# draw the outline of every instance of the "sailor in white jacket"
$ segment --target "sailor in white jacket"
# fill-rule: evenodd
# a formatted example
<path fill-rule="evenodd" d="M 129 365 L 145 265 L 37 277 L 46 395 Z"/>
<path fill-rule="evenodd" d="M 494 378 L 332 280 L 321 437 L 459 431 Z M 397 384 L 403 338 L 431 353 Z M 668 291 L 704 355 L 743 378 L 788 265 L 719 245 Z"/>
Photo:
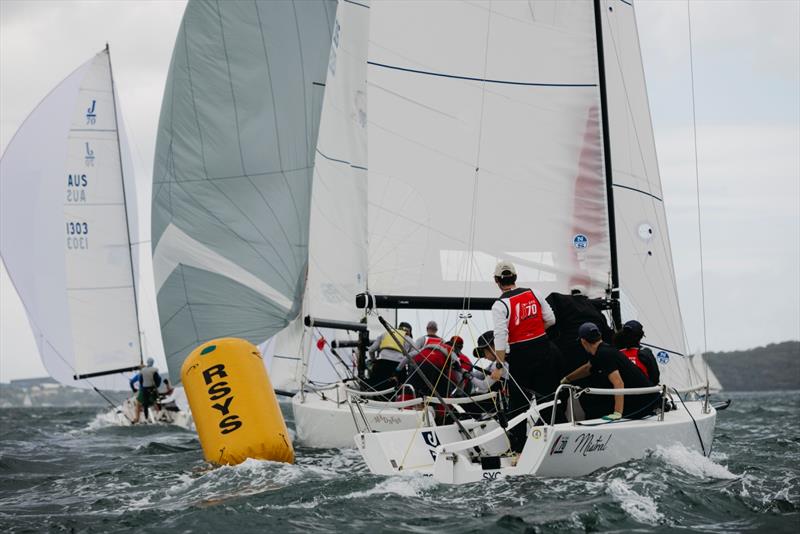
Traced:
<path fill-rule="evenodd" d="M 511 377 L 509 388 L 509 418 L 529 408 L 529 399 L 535 395 L 538 400 L 553 393 L 558 385 L 558 375 L 545 330 L 555 323 L 555 316 L 545 299 L 539 299 L 531 289 L 516 286 L 517 272 L 512 262 L 500 261 L 495 268 L 494 279 L 502 293 L 492 308 L 494 327 L 494 343 L 498 362 L 509 364 Z M 512 450 L 522 451 L 527 433 L 526 424 L 518 424 L 510 433 Z"/>

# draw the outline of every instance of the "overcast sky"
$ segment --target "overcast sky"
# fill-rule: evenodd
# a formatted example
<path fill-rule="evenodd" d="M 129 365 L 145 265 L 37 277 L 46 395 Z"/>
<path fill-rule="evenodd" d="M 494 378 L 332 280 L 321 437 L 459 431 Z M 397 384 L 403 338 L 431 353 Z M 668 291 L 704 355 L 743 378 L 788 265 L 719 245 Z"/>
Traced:
<path fill-rule="evenodd" d="M 800 1 L 691 0 L 700 184 L 700 195 L 705 267 L 708 350 L 742 349 L 800 337 Z M 139 200 L 148 203 L 158 115 L 172 48 L 185 1 L 0 1 L 0 147 L 4 148 L 30 111 L 62 79 L 109 43 L 118 93 L 138 168 Z M 637 16 L 683 316 L 691 350 L 703 349 L 697 207 L 692 129 L 687 3 L 683 0 L 637 2 Z M 45 374 L 22 308 L 3 268 L 0 274 L 0 381 Z"/>

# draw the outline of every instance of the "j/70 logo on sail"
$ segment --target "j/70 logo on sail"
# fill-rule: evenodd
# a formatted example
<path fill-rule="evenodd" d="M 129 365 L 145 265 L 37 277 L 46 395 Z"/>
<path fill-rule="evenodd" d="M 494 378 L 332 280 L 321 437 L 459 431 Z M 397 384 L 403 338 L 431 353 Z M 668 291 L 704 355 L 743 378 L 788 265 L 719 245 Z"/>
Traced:
<path fill-rule="evenodd" d="M 91 104 L 86 113 L 86 125 L 92 125 L 96 124 L 96 110 L 95 112 L 96 104 L 96 100 L 93 99 Z"/>
<path fill-rule="evenodd" d="M 228 434 L 240 428 L 243 424 L 238 415 L 230 413 L 231 406 L 234 396 L 231 395 L 232 390 L 227 381 L 215 381 L 215 377 L 220 379 L 228 376 L 226 372 L 223 364 L 216 364 L 206 369 L 202 372 L 205 383 L 208 387 L 209 400 L 214 401 L 225 400 L 221 402 L 216 402 L 210 406 L 219 411 L 223 417 L 219 422 L 219 426 L 222 434 Z"/>

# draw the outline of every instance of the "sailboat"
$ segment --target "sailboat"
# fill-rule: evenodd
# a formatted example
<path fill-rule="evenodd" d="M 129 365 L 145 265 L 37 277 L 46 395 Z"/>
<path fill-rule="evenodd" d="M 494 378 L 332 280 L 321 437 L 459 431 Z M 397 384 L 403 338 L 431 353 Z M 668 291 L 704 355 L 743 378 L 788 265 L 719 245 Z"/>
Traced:
<path fill-rule="evenodd" d="M 542 418 L 537 403 L 507 423 L 527 425 L 527 443 L 519 456 L 510 453 L 506 432 L 497 422 L 421 428 L 403 431 L 359 434 L 355 442 L 373 473 L 420 472 L 452 484 L 521 475 L 576 476 L 645 455 L 657 446 L 679 443 L 708 455 L 713 437 L 716 411 L 708 401 L 709 377 L 697 374 L 701 365 L 688 356 L 679 306 L 633 6 L 627 0 L 600 0 L 516 2 L 499 0 L 484 2 L 375 3 L 370 22 L 370 187 L 392 192 L 386 196 L 415 199 L 396 210 L 376 202 L 378 212 L 369 222 L 387 220 L 388 237 L 417 243 L 414 254 L 388 254 L 386 280 L 369 279 L 375 292 L 403 291 L 404 298 L 373 296 L 377 302 L 401 301 L 413 306 L 415 294 L 472 299 L 498 295 L 491 278 L 494 262 L 504 258 L 518 264 L 519 285 L 534 287 L 541 296 L 583 285 L 589 297 L 605 299 L 616 327 L 634 317 L 647 326 L 647 342 L 658 358 L 663 385 L 626 394 L 658 393 L 672 397 L 677 408 L 647 419 L 606 423 L 600 420 L 557 423 Z M 682 396 L 705 390 L 702 400 L 686 400 Z M 614 390 L 592 390 L 580 394 L 613 394 Z M 413 39 L 400 29 L 414 26 Z M 566 409 L 572 415 L 574 388 Z M 436 198 L 438 210 L 423 201 Z"/>
<path fill-rule="evenodd" d="M 64 385 L 99 390 L 128 390 L 128 380 L 123 374 L 139 370 L 143 362 L 137 293 L 138 253 L 133 244 L 139 242 L 134 174 L 111 72 L 110 52 L 108 46 L 64 79 L 32 112 L 7 146 L 0 163 L 0 254 L 24 306 L 42 361 L 49 375 Z M 162 417 L 172 420 L 172 412 Z"/>
<path fill-rule="evenodd" d="M 589 296 L 604 298 L 618 326 L 623 316 L 646 323 L 649 343 L 657 350 L 665 383 L 685 392 L 702 384 L 685 348 L 633 12 L 626 1 L 584 2 L 338 2 L 225 4 L 189 3 L 176 44 L 162 108 L 154 173 L 152 238 L 160 320 L 167 357 L 174 376 L 189 350 L 214 337 L 238 336 L 261 344 L 273 384 L 291 394 L 298 438 L 307 446 L 350 446 L 353 433 L 362 430 L 356 445 L 380 437 L 409 444 L 408 436 L 428 436 L 424 458 L 439 432 L 428 427 L 429 411 L 402 409 L 430 403 L 430 399 L 381 403 L 342 378 L 352 363 L 329 351 L 342 332 L 376 333 L 376 316 L 408 309 L 459 309 L 467 322 L 471 310 L 487 309 L 498 294 L 490 275 L 498 258 L 516 261 L 521 281 L 545 294 L 582 285 Z M 491 432 L 497 424 L 472 420 L 465 426 Z M 334 361 L 325 378 L 314 378 L 325 358 Z M 368 313 L 353 310 L 355 293 Z M 411 432 L 398 437 L 387 424 Z M 440 28 L 448 28 L 448 40 L 441 40 Z M 603 52 L 602 39 L 614 44 Z M 413 39 L 402 29 L 415 28 Z"/>

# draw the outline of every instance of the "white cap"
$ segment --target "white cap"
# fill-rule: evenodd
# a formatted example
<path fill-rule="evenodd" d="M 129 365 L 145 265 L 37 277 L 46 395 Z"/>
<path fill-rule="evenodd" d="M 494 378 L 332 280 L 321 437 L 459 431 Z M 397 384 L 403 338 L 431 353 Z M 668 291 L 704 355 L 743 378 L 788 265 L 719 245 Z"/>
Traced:
<path fill-rule="evenodd" d="M 494 272 L 494 277 L 501 277 L 511 275 L 516 275 L 517 273 L 515 267 L 512 262 L 506 261 L 501 261 L 497 263 Z M 505 272 L 507 274 L 502 274 Z"/>

